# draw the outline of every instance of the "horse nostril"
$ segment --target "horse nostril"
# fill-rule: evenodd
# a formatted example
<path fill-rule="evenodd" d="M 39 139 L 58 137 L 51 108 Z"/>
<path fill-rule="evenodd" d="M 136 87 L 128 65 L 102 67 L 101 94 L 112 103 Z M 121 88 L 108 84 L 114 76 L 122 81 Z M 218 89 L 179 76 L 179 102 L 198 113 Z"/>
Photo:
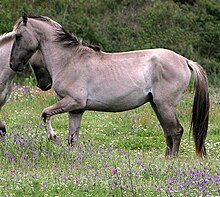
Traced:
<path fill-rule="evenodd" d="M 14 71 L 23 71 L 24 67 L 23 69 L 23 65 L 20 61 L 19 63 L 15 63 L 17 64 L 10 63 L 10 68 Z"/>

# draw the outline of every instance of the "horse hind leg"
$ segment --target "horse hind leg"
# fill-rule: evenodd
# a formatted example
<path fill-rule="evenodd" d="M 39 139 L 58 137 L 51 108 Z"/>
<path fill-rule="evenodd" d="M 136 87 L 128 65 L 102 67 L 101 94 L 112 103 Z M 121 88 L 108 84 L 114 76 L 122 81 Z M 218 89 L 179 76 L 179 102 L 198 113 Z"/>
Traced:
<path fill-rule="evenodd" d="M 176 110 L 175 106 L 170 106 L 166 104 L 156 104 L 153 102 L 151 102 L 151 105 L 154 110 L 163 129 L 165 137 L 166 137 L 166 143 L 167 145 L 165 155 L 167 157 L 176 157 L 178 156 L 179 148 L 183 132 L 183 128 L 180 124 L 176 116 Z"/>
<path fill-rule="evenodd" d="M 77 113 L 78 112 L 71 111 L 73 112 L 69 112 L 69 128 L 68 143 L 71 147 L 72 146 L 76 147 L 78 142 L 80 128 L 82 116 L 84 112 L 85 111 L 81 111 Z"/>

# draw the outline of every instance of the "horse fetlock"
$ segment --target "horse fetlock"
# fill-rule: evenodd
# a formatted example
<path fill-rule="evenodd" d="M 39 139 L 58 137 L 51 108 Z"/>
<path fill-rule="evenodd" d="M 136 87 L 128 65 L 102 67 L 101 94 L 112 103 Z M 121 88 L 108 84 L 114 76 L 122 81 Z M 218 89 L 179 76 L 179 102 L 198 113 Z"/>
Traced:
<path fill-rule="evenodd" d="M 57 139 L 57 135 L 55 134 L 50 134 L 52 133 L 48 134 L 48 138 L 49 140 L 53 140 L 53 141 Z"/>
<path fill-rule="evenodd" d="M 167 147 L 166 150 L 165 158 L 173 159 L 178 157 L 178 150 L 176 150 L 173 146 L 172 150 L 170 147 Z"/>
<path fill-rule="evenodd" d="M 167 146 L 166 148 L 165 157 L 170 157 L 172 153 L 172 146 Z"/>
<path fill-rule="evenodd" d="M 68 140 L 69 147 L 70 146 L 76 147 L 74 146 L 76 146 L 78 141 L 78 137 L 76 135 L 73 134 L 69 135 Z"/>
<path fill-rule="evenodd" d="M 49 121 L 51 115 L 48 113 L 44 111 L 42 114 L 42 116 L 41 116 L 45 124 L 46 123 Z"/>

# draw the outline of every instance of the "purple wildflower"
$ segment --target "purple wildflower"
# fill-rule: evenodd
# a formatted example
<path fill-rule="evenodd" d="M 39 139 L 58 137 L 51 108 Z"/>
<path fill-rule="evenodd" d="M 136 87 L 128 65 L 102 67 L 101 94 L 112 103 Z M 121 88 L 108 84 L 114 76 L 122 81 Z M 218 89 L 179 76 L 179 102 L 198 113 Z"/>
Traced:
<path fill-rule="evenodd" d="M 111 170 L 113 174 L 116 174 L 117 173 L 117 169 L 113 167 Z"/>

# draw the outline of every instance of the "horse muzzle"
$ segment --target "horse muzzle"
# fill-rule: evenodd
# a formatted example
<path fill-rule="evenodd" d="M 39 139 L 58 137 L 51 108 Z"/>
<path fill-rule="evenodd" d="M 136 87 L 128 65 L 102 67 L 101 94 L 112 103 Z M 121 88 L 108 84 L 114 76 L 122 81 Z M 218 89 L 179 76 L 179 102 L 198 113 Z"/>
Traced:
<path fill-rule="evenodd" d="M 18 72 L 16 71 L 21 72 L 25 69 L 25 65 L 22 63 L 15 63 L 17 64 L 10 63 L 10 67 L 13 71 Z"/>

